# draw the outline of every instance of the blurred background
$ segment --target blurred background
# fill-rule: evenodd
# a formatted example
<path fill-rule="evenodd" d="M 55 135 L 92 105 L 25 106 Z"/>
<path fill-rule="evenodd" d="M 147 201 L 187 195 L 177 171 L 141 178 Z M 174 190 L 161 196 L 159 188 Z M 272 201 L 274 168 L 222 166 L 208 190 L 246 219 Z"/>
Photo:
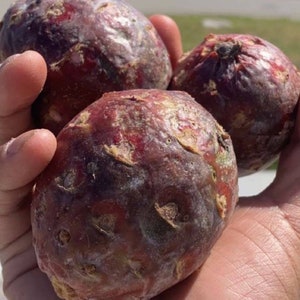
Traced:
<path fill-rule="evenodd" d="M 259 0 L 255 1 L 235 0 L 212 0 L 208 1 L 200 0 L 150 0 L 152 1 L 144 0 L 129 0 L 130 3 L 137 8 L 145 13 L 160 13 L 183 14 L 196 14 L 200 13 L 211 14 L 233 15 L 246 16 L 273 17 L 278 17 L 298 18 L 300 15 L 300 0 Z M 0 9 L 1 15 L 14 0 L 0 0 Z"/>
<path fill-rule="evenodd" d="M 198 0 L 128 0 L 132 5 L 147 15 L 159 13 L 167 14 L 173 17 L 180 27 L 182 34 L 184 50 L 188 51 L 202 41 L 205 35 L 209 33 L 247 33 L 257 35 L 269 41 L 279 47 L 292 61 L 298 67 L 300 67 L 300 0 L 260 0 L 256 1 L 234 0 L 212 0 L 208 1 Z M 269 185 L 275 176 L 276 164 L 267 170 L 239 179 L 240 196 L 246 196 L 255 195 Z M 9 6 L 14 1 L 10 0 L 0 0 L 0 17 L 2 17 Z M 0 291 L 0 300 L 5 299 Z"/>

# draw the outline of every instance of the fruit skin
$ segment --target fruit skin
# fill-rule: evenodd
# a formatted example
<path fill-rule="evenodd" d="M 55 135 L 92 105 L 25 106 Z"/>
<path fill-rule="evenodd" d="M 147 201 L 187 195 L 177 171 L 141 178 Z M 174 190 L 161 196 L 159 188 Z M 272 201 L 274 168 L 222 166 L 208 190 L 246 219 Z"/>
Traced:
<path fill-rule="evenodd" d="M 271 164 L 276 158 L 288 141 L 295 123 L 295 109 L 300 95 L 300 79 L 297 69 L 283 52 L 271 43 L 253 35 L 239 34 L 223 34 L 218 35 L 210 34 L 196 47 L 182 58 L 175 71 L 169 88 L 188 92 L 211 113 L 230 135 L 233 143 L 239 169 L 239 176 L 248 175 L 265 168 Z"/>
<path fill-rule="evenodd" d="M 98 299 L 105 300 L 149 299 L 191 274 L 204 262 L 212 246 L 219 236 L 230 218 L 238 199 L 237 167 L 230 138 L 217 123 L 211 114 L 184 92 L 149 89 L 105 93 L 100 100 L 93 103 L 73 119 L 58 135 L 58 148 L 53 160 L 37 181 L 32 203 L 32 218 L 33 242 L 41 270 L 47 273 L 59 296 L 65 299 Z"/>
<path fill-rule="evenodd" d="M 3 19 L 0 34 L 0 61 L 13 54 L 22 52 L 29 49 L 38 51 L 46 60 L 48 67 L 48 77 L 44 90 L 34 106 L 33 112 L 38 126 L 50 129 L 56 134 L 68 121 L 89 104 L 99 98 L 104 92 L 138 88 L 151 88 L 166 89 L 170 81 L 172 70 L 168 52 L 157 32 L 149 20 L 142 14 L 125 1 L 118 0 L 19 0 L 9 8 Z"/>

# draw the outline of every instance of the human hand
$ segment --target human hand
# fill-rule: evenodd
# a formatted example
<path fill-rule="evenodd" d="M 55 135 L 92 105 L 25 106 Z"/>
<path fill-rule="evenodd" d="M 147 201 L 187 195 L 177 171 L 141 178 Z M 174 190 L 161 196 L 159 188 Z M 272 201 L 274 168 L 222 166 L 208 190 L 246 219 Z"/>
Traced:
<path fill-rule="evenodd" d="M 33 129 L 31 114 L 31 105 L 41 91 L 46 79 L 47 71 L 45 61 L 37 52 L 28 51 L 22 54 L 11 57 L 0 67 L 0 259 L 2 266 L 4 282 L 3 286 L 6 296 L 10 299 L 39 300 L 58 299 L 54 292 L 49 280 L 38 268 L 36 258 L 32 244 L 30 217 L 30 196 L 33 186 L 34 179 L 41 173 L 53 156 L 56 148 L 56 140 L 53 134 L 43 129 Z M 177 25 L 168 17 L 155 15 L 150 18 L 165 42 L 170 53 L 171 60 L 174 67 L 182 51 L 179 31 Z"/>
<path fill-rule="evenodd" d="M 214 247 L 210 256 L 201 269 L 186 280 L 160 295 L 156 299 L 176 300 L 245 299 L 284 299 L 295 300 L 300 298 L 300 259 L 298 254 L 300 246 L 299 236 L 300 222 L 298 217 L 300 202 L 300 187 L 298 183 L 300 175 L 300 168 L 297 164 L 300 153 L 300 116 L 298 116 L 298 124 L 291 142 L 281 156 L 278 173 L 274 182 L 269 188 L 259 195 L 241 199 L 230 223 Z M 52 157 L 56 146 L 55 139 L 51 133 L 45 130 L 33 130 L 22 134 L 16 139 L 0 147 L 0 258 L 3 265 L 4 287 L 9 299 L 57 299 L 46 276 L 39 271 L 31 242 L 29 207 L 30 202 L 28 196 L 32 188 L 32 181 L 44 168 Z M 27 52 L 15 58 L 0 70 L 0 145 L 25 131 L 31 126 L 30 106 L 41 89 L 46 76 L 44 60 L 34 52 Z M 182 52 L 180 34 L 175 23 L 167 17 L 153 15 L 150 19 L 164 40 L 170 53 L 173 67 Z M 22 145 L 18 152 L 7 156 L 8 145 L 12 145 L 16 141 L 20 141 Z"/>
<path fill-rule="evenodd" d="M 0 258 L 3 270 L 4 286 L 5 293 L 9 299 L 44 299 L 40 293 L 48 290 L 52 298 L 46 299 L 55 299 L 53 291 L 45 276 L 39 271 L 32 245 L 31 236 L 30 213 L 30 204 L 29 197 L 35 177 L 42 171 L 53 156 L 56 146 L 56 139 L 48 130 L 32 130 L 31 105 L 41 90 L 46 78 L 46 66 L 42 57 L 34 51 L 28 51 L 22 54 L 10 57 L 2 66 L 0 70 L 0 199 Z"/>

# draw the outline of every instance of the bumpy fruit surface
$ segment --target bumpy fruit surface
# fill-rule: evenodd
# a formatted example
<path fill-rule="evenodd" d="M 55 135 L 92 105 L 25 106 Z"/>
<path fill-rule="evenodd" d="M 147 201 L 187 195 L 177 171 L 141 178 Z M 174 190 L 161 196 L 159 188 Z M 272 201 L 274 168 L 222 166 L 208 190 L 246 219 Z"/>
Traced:
<path fill-rule="evenodd" d="M 240 34 L 233 34 L 215 35 L 211 34 L 206 37 L 204 41 L 183 57 L 174 73 L 170 89 L 177 89 L 186 91 L 191 95 L 208 110 L 209 110 L 230 135 L 234 146 L 240 176 L 253 173 L 270 165 L 276 158 L 289 139 L 295 122 L 295 109 L 300 93 L 300 78 L 296 68 L 284 53 L 274 45 L 256 36 Z"/>
<path fill-rule="evenodd" d="M 230 137 L 222 129 L 208 111 L 196 102 L 186 92 L 155 90 L 148 89 L 105 93 L 100 100 L 93 103 L 75 117 L 58 135 L 58 148 L 53 160 L 37 182 L 32 204 L 32 225 L 35 248 L 40 268 L 48 275 L 59 296 L 65 299 L 97 299 L 106 300 L 149 299 L 190 275 L 204 262 L 212 246 L 221 233 L 232 213 L 237 201 L 237 167 Z"/>
<path fill-rule="evenodd" d="M 29 49 L 38 51 L 45 59 L 48 65 L 48 78 L 43 92 L 34 106 L 34 115 L 38 126 L 47 128 L 57 134 L 68 121 L 89 104 L 100 97 L 104 92 L 138 88 L 151 88 L 166 89 L 169 83 L 172 71 L 168 53 L 165 46 L 152 25 L 146 17 L 123 0 L 18 0 L 7 12 L 3 19 L 0 32 L 0 61 L 9 56 Z"/>

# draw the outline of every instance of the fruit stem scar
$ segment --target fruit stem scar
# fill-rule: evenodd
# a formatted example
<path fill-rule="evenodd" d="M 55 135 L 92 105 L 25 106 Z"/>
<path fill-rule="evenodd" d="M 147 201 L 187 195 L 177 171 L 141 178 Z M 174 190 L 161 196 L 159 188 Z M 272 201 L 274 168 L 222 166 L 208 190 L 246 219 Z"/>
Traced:
<path fill-rule="evenodd" d="M 215 50 L 218 55 L 220 59 L 226 59 L 235 57 L 240 51 L 241 47 L 242 46 L 240 42 L 236 41 L 232 41 L 228 42 L 223 42 L 216 44 L 215 49 Z"/>

